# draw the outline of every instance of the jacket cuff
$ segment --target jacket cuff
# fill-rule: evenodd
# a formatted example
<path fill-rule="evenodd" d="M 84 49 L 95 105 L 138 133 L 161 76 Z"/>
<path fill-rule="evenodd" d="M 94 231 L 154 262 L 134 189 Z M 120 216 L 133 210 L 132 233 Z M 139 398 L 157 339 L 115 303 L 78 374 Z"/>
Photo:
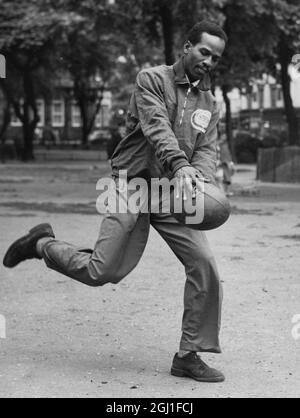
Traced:
<path fill-rule="evenodd" d="M 172 167 L 171 173 L 172 171 L 172 176 L 174 176 L 176 172 L 177 171 L 181 168 L 183 167 L 190 166 L 192 165 L 185 159 L 181 159 L 177 161 L 176 162 Z"/>

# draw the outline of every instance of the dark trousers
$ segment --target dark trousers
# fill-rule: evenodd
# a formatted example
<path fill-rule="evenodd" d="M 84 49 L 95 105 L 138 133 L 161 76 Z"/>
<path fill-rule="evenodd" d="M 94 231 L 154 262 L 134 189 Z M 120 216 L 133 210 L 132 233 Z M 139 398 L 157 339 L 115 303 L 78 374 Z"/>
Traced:
<path fill-rule="evenodd" d="M 101 286 L 107 283 L 117 283 L 132 271 L 139 261 L 144 251 L 148 239 L 150 224 L 154 227 L 169 246 L 185 268 L 186 278 L 184 297 L 184 311 L 182 325 L 182 336 L 179 349 L 190 351 L 220 353 L 219 336 L 222 295 L 222 290 L 215 261 L 204 232 L 194 230 L 180 223 L 170 214 L 129 213 L 106 213 L 101 225 L 98 239 L 93 250 L 87 249 L 82 249 L 71 244 L 53 239 L 46 244 L 43 249 L 43 257 L 48 267 L 89 286 Z"/>

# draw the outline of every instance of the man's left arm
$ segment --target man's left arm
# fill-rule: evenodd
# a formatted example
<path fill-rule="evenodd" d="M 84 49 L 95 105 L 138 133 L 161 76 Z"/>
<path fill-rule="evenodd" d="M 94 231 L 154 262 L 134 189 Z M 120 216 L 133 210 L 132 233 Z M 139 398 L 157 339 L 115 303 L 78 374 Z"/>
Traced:
<path fill-rule="evenodd" d="M 213 112 L 212 117 L 207 130 L 205 134 L 199 140 L 198 144 L 197 144 L 192 157 L 191 165 L 195 168 L 202 174 L 204 178 L 208 179 L 211 183 L 216 184 L 216 173 L 217 151 L 217 126 L 219 119 L 219 110 L 215 107 Z"/>

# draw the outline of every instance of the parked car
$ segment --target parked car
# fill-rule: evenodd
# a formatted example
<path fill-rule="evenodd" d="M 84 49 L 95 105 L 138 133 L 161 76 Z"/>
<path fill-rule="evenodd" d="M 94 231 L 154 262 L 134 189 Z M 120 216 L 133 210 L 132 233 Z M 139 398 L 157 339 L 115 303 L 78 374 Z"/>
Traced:
<path fill-rule="evenodd" d="M 94 130 L 89 134 L 88 138 L 88 142 L 90 146 L 97 147 L 106 147 L 107 142 L 111 139 L 111 134 L 109 128 L 100 128 Z"/>

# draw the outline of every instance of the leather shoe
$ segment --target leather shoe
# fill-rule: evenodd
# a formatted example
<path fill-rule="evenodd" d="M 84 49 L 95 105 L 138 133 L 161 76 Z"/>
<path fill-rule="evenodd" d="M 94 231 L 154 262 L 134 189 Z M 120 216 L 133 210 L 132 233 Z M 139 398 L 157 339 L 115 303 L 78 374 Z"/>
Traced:
<path fill-rule="evenodd" d="M 36 245 L 38 240 L 42 238 L 48 237 L 55 238 L 51 225 L 47 223 L 43 223 L 38 225 L 30 230 L 28 234 L 22 237 L 17 240 L 10 246 L 5 255 L 3 261 L 4 266 L 10 268 L 14 267 L 21 262 L 25 260 L 30 259 L 36 258 L 41 259 L 36 250 Z"/>
<path fill-rule="evenodd" d="M 191 352 L 185 356 L 181 358 L 176 354 L 174 358 L 171 370 L 171 374 L 178 377 L 189 377 L 197 381 L 202 382 L 223 382 L 225 379 L 224 375 L 219 371 L 210 367 L 194 352 Z"/>

